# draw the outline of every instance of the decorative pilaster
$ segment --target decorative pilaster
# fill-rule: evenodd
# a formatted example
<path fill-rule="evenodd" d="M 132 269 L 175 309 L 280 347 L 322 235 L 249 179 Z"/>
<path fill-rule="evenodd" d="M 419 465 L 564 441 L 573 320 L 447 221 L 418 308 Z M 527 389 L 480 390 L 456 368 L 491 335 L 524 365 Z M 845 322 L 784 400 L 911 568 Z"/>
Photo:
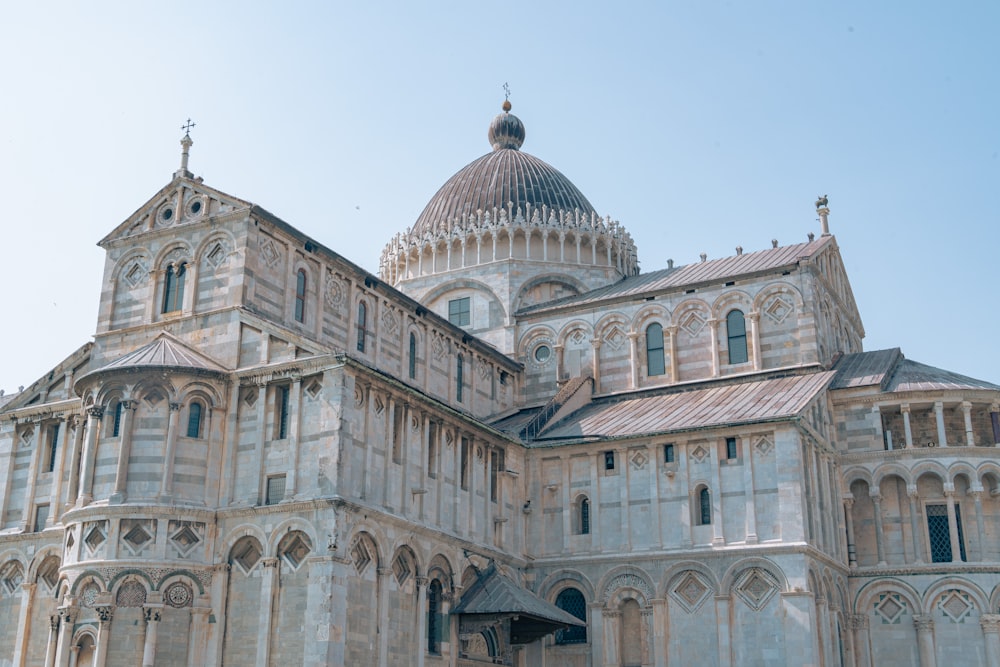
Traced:
<path fill-rule="evenodd" d="M 869 637 L 869 617 L 865 614 L 851 614 L 848 619 L 853 638 L 853 643 L 855 663 L 855 667 L 872 667 L 871 662 L 871 655 Z"/>
<path fill-rule="evenodd" d="M 918 518 L 918 491 L 916 485 L 907 485 L 907 493 L 909 500 L 909 509 L 911 534 L 913 546 L 915 562 L 919 564 L 923 562 L 921 533 Z"/>
<path fill-rule="evenodd" d="M 967 401 L 963 401 L 961 405 L 964 421 L 966 436 L 966 442 L 967 446 L 971 447 L 975 446 L 975 441 L 973 429 L 971 412 L 972 406 L 971 402 Z"/>
<path fill-rule="evenodd" d="M 977 543 L 978 547 L 977 551 L 978 561 L 986 561 L 986 551 L 985 546 L 986 536 L 982 502 L 982 496 L 983 490 L 980 486 L 972 489 L 969 493 L 973 498 L 976 523 L 977 527 Z"/>
<path fill-rule="evenodd" d="M 931 615 L 914 615 L 913 619 L 916 630 L 919 661 L 920 667 L 937 667 L 934 643 L 934 622 Z"/>
<path fill-rule="evenodd" d="M 155 662 L 158 627 L 161 617 L 162 606 L 150 606 L 144 607 L 144 617 L 146 628 L 143 649 L 142 667 L 154 667 Z"/>
<path fill-rule="evenodd" d="M 427 611 L 426 594 L 428 582 L 428 578 L 424 576 L 417 576 L 415 582 L 417 588 L 416 623 L 416 631 L 415 635 L 416 645 L 416 667 L 424 667 L 427 647 L 426 615 Z"/>
<path fill-rule="evenodd" d="M 943 402 L 939 401 L 934 403 L 934 411 L 936 423 L 938 439 L 938 446 L 944 448 L 948 446 L 947 441 L 943 409 Z"/>
<path fill-rule="evenodd" d="M 901 413 L 903 417 L 905 445 L 908 449 L 913 447 L 912 430 L 910 419 L 910 407 L 908 403 L 905 403 L 900 406 Z"/>
<path fill-rule="evenodd" d="M 69 440 L 69 421 L 61 421 L 56 436 L 51 444 L 56 450 L 56 458 L 50 490 L 50 500 L 49 504 L 50 510 L 46 526 L 55 526 L 59 521 L 61 513 L 61 507 L 60 503 L 65 460 L 67 456 L 66 445 Z"/>
<path fill-rule="evenodd" d="M 300 375 L 294 375 L 289 392 L 288 419 L 288 443 L 292 456 L 291 464 L 286 477 L 286 487 L 284 500 L 291 502 L 298 493 L 298 479 L 300 452 L 301 393 L 301 379 Z M 372 448 L 367 446 L 366 451 Z"/>
<path fill-rule="evenodd" d="M 61 623 L 61 617 L 59 613 L 49 615 L 49 630 L 46 651 L 45 667 L 54 667 L 55 663 L 56 653 Z"/>
<path fill-rule="evenodd" d="M 881 497 L 878 487 L 872 487 L 870 490 L 870 497 L 873 504 L 876 534 L 877 557 L 879 566 L 883 566 L 887 565 L 884 552 L 884 538 L 883 523 L 881 511 Z"/>
<path fill-rule="evenodd" d="M 986 663 L 987 667 L 1000 667 L 1000 615 L 996 614 L 982 614 L 980 617 L 980 624 L 984 634 Z"/>
<path fill-rule="evenodd" d="M 592 348 L 593 346 L 592 369 L 592 374 L 594 382 L 594 394 L 599 394 L 601 390 L 600 375 L 600 351 L 602 343 L 600 339 L 595 338 L 591 340 Z"/>
<path fill-rule="evenodd" d="M 124 503 L 127 497 L 127 475 L 131 445 L 131 436 L 133 417 L 133 412 L 136 406 L 135 401 L 123 400 L 120 404 L 122 408 L 122 419 L 119 425 L 119 452 L 117 464 L 114 491 L 110 499 L 111 503 L 117 504 Z"/>
<path fill-rule="evenodd" d="M 857 567 L 856 546 L 852 513 L 854 501 L 853 496 L 843 498 L 843 504 L 845 517 L 847 544 L 848 561 L 849 567 L 853 569 Z"/>
<path fill-rule="evenodd" d="M 81 415 L 73 415 L 70 419 L 74 433 L 72 449 L 70 454 L 69 473 L 69 479 L 64 510 L 70 510 L 76 503 L 79 491 L 80 478 L 79 477 L 85 428 L 81 421 Z"/>
<path fill-rule="evenodd" d="M 707 321 L 709 326 L 711 343 L 712 377 L 718 377 L 720 372 L 719 356 L 720 352 L 719 348 L 718 331 L 719 320 L 713 317 Z"/>
<path fill-rule="evenodd" d="M 94 667 L 105 667 L 106 665 L 110 639 L 111 621 L 112 622 L 114 608 L 109 605 L 94 607 L 99 618 L 98 633 L 96 642 Z"/>
<path fill-rule="evenodd" d="M 669 370 L 671 383 L 677 383 L 679 379 L 677 357 L 677 339 L 678 325 L 672 325 L 666 328 L 669 338 L 670 362 Z"/>
<path fill-rule="evenodd" d="M 750 323 L 750 333 L 753 370 L 758 371 L 762 369 L 761 348 L 759 333 L 759 325 L 760 313 L 757 311 L 753 311 L 747 314 L 747 319 Z"/>
<path fill-rule="evenodd" d="M 274 557 L 262 558 L 261 606 L 260 604 L 258 629 L 260 629 L 257 640 L 256 667 L 267 667 L 270 663 L 271 616 L 274 602 L 275 580 L 280 564 L 279 559 Z"/>
<path fill-rule="evenodd" d="M 208 657 L 206 644 L 207 634 L 207 620 L 211 609 L 207 607 L 190 607 L 190 635 L 188 647 L 188 665 L 190 666 L 210 664 Z"/>
<path fill-rule="evenodd" d="M 93 406 L 87 409 L 87 420 L 85 440 L 82 457 L 81 486 L 77 501 L 78 506 L 87 506 L 93 499 L 93 485 L 96 462 L 96 454 L 98 434 L 100 427 L 100 421 L 103 416 L 103 406 Z"/>
<path fill-rule="evenodd" d="M 638 342 L 639 334 L 631 330 L 627 335 L 629 340 L 630 358 L 630 389 L 636 389 L 639 385 L 639 365 Z"/>
<path fill-rule="evenodd" d="M 616 667 L 620 664 L 618 659 L 619 654 L 618 639 L 620 635 L 621 616 L 621 612 L 616 610 L 603 609 L 603 622 L 604 667 Z"/>
<path fill-rule="evenodd" d="M 16 667 L 21 667 L 25 664 L 28 648 L 28 639 L 30 635 L 32 614 L 36 584 L 22 581 L 21 586 L 22 598 L 18 616 L 17 629 L 12 665 Z"/>
<path fill-rule="evenodd" d="M 75 605 L 76 599 L 70 596 L 66 596 L 67 604 L 59 608 L 58 611 L 60 618 L 55 655 L 55 666 L 63 666 L 68 664 L 74 626 L 79 610 Z"/>
<path fill-rule="evenodd" d="M 946 500 L 950 542 L 952 554 L 951 563 L 957 563 L 962 562 L 960 544 L 955 506 L 954 487 L 953 483 L 945 483 L 944 488 L 944 493 Z"/>

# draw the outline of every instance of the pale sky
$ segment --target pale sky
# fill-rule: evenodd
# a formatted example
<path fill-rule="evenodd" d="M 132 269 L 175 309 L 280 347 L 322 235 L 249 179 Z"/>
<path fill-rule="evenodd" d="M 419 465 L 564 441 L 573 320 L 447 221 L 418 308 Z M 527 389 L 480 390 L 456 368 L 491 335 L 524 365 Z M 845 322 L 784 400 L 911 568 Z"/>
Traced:
<path fill-rule="evenodd" d="M 818 194 L 829 194 L 831 229 L 839 242 L 867 333 L 865 350 L 899 346 L 908 358 L 1000 384 L 1000 356 L 991 352 L 998 333 L 996 259 L 1000 248 L 1000 39 L 1000 2 L 860 2 L 508 2 L 456 2 L 8 2 L 0 10 L 0 178 L 3 308 L 0 318 L 0 389 L 29 385 L 90 339 L 95 327 L 104 257 L 96 243 L 169 181 L 179 163 L 183 121 L 195 121 L 190 168 L 211 186 L 258 204 L 374 273 L 383 244 L 413 223 L 429 199 L 455 171 L 489 150 L 485 133 L 509 82 L 513 111 L 528 129 L 523 149 L 567 174 L 600 212 L 622 222 L 635 239 L 643 272 L 678 264 L 770 247 L 772 237 L 791 245 L 820 230 L 813 205 Z"/>

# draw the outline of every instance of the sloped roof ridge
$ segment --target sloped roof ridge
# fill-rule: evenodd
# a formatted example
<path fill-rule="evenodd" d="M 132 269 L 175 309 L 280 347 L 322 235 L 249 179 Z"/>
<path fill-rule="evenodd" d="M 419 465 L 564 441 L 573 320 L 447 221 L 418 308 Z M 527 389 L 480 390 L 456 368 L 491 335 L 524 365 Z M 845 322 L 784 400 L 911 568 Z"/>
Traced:
<path fill-rule="evenodd" d="M 741 275 L 770 270 L 796 263 L 801 260 L 817 255 L 833 242 L 834 236 L 827 236 L 802 243 L 763 249 L 752 252 L 667 268 L 624 278 L 618 282 L 579 294 L 521 308 L 516 314 L 523 315 L 563 306 L 578 302 L 582 303 L 591 302 L 614 296 L 623 296 L 679 288 L 685 285 L 719 281 Z"/>
<path fill-rule="evenodd" d="M 161 332 L 150 342 L 112 361 L 94 372 L 135 367 L 161 367 L 190 368 L 225 373 L 228 369 L 168 332 Z"/>
<path fill-rule="evenodd" d="M 980 389 L 1000 391 L 1000 385 L 968 376 L 952 371 L 904 358 L 896 369 L 887 386 L 887 391 L 908 391 L 931 390 L 960 389 Z"/>
<path fill-rule="evenodd" d="M 480 573 L 476 581 L 464 594 L 456 607 L 452 610 L 451 614 L 497 614 L 514 613 L 531 616 L 558 624 L 584 626 L 584 622 L 574 616 L 537 596 L 532 592 L 522 587 L 501 572 L 492 562 L 485 571 Z"/>

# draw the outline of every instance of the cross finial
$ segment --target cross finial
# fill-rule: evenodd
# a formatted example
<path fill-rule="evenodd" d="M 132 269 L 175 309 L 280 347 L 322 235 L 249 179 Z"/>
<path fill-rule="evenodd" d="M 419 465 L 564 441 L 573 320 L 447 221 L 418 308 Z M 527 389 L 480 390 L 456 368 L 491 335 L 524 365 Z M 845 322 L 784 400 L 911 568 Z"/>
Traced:
<path fill-rule="evenodd" d="M 193 123 L 189 117 L 185 124 L 181 126 L 180 130 L 181 129 L 185 131 L 185 136 L 189 136 L 190 129 L 196 126 L 196 123 Z"/>
<path fill-rule="evenodd" d="M 505 101 L 509 101 L 510 90 L 509 86 L 507 82 L 503 83 L 503 88 L 505 92 Z"/>

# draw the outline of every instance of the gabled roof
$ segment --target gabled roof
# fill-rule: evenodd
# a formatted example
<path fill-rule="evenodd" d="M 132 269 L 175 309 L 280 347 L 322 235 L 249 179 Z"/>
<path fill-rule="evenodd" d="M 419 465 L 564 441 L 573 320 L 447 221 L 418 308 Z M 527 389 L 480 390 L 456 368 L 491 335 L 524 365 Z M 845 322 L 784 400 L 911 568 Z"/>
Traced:
<path fill-rule="evenodd" d="M 624 298 L 674 289 L 690 285 L 716 282 L 744 275 L 760 273 L 794 265 L 818 254 L 833 242 L 833 237 L 822 237 L 817 240 L 718 259 L 660 270 L 627 278 L 617 283 L 582 294 L 524 308 L 518 314 L 534 313 L 562 307 L 583 305 L 611 299 Z"/>
<path fill-rule="evenodd" d="M 500 617 L 511 617 L 511 641 L 515 644 L 529 643 L 543 636 L 569 626 L 586 626 L 585 622 L 535 595 L 501 573 L 492 563 L 465 592 L 457 606 L 452 609 L 451 614 Z"/>
<path fill-rule="evenodd" d="M 192 348 L 174 336 L 166 332 L 162 332 L 151 342 L 89 373 L 85 376 L 117 370 L 181 369 L 195 372 L 226 373 L 227 369 L 209 357 Z"/>
<path fill-rule="evenodd" d="M 631 437 L 641 435 L 683 431 L 737 424 L 756 423 L 793 418 L 801 413 L 815 396 L 824 389 L 835 375 L 831 370 L 815 373 L 738 383 L 727 383 L 705 388 L 651 394 L 630 398 L 614 398 L 595 401 L 536 437 L 536 441 Z"/>

